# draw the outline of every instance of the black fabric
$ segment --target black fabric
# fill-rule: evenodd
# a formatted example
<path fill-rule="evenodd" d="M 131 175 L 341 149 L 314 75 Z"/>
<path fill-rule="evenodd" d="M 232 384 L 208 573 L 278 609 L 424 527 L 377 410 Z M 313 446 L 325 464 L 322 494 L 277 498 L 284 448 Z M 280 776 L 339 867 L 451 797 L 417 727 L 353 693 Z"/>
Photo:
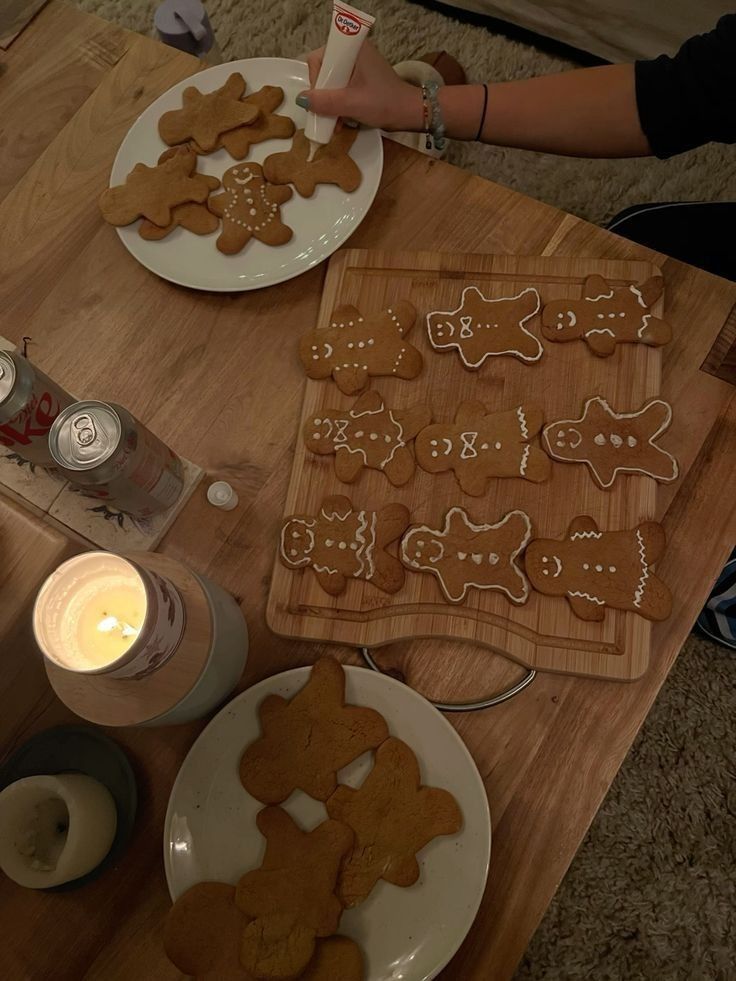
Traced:
<path fill-rule="evenodd" d="M 630 207 L 611 220 L 608 227 L 613 232 L 647 247 L 736 282 L 736 202 L 692 203 L 652 204 Z"/>
<path fill-rule="evenodd" d="M 652 60 L 637 62 L 635 67 L 636 95 L 641 125 L 654 154 L 663 159 L 709 142 L 736 143 L 736 14 L 727 14 L 721 18 L 713 31 L 687 40 L 674 57 L 662 56 Z"/>

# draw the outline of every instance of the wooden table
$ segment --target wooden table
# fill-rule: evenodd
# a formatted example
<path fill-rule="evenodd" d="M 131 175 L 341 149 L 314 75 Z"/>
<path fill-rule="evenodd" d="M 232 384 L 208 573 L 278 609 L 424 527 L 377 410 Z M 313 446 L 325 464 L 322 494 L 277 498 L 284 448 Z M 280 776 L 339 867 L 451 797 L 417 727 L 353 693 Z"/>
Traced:
<path fill-rule="evenodd" d="M 71 391 L 122 402 L 183 454 L 235 483 L 242 503 L 234 512 L 218 513 L 197 492 L 161 547 L 219 582 L 242 599 L 253 644 L 243 684 L 317 657 L 316 647 L 277 639 L 266 628 L 263 615 L 303 388 L 295 341 L 317 313 L 324 266 L 272 290 L 229 296 L 190 292 L 158 280 L 131 259 L 95 207 L 118 145 L 135 117 L 162 91 L 200 67 L 195 60 L 52 0 L 4 56 L 0 104 L 3 136 L 0 175 L 0 333 L 14 339 L 31 334 L 30 356 Z M 443 978 L 502 979 L 510 977 L 665 678 L 726 555 L 736 539 L 736 514 L 724 489 L 732 475 L 736 432 L 736 400 L 733 389 L 736 286 L 645 250 L 579 220 L 499 186 L 388 143 L 382 186 L 371 213 L 350 242 L 357 247 L 648 258 L 661 263 L 667 282 L 667 316 L 678 329 L 665 357 L 664 394 L 688 414 L 688 431 L 680 457 L 685 477 L 660 493 L 660 510 L 671 542 L 660 571 L 675 593 L 674 615 L 656 628 L 653 662 L 643 680 L 629 685 L 542 675 L 521 696 L 489 712 L 452 719 L 477 761 L 488 790 L 494 826 L 493 855 L 485 900 L 469 936 Z M 135 837 L 120 866 L 78 892 L 36 895 L 0 880 L 3 974 L 14 979 L 161 981 L 178 977 L 161 950 L 161 921 L 169 905 L 161 858 L 161 831 L 167 799 L 179 765 L 201 726 L 114 732 L 136 764 L 142 802 Z M 0 729 L 5 754 L 38 730 L 71 718 L 50 692 L 24 618 L 3 646 Z M 492 691 L 521 676 L 520 669 L 484 651 L 420 643 L 383 653 L 382 663 L 400 660 L 413 683 L 429 694 L 463 697 L 480 671 Z"/>

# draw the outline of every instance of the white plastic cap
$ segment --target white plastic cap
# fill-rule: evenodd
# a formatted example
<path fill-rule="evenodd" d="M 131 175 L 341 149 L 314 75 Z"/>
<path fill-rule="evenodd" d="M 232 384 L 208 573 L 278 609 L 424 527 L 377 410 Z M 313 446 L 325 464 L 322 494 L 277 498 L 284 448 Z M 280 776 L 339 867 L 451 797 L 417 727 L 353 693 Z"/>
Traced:
<path fill-rule="evenodd" d="M 207 493 L 207 498 L 210 504 L 224 510 L 232 510 L 237 506 L 239 498 L 237 494 L 230 484 L 224 481 L 216 481 L 209 486 Z"/>

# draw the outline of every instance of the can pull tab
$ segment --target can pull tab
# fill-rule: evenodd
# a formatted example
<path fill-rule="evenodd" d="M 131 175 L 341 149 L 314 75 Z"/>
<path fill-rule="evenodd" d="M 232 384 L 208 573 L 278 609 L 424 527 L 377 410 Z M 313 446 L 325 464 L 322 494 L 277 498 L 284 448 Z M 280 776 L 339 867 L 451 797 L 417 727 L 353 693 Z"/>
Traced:
<path fill-rule="evenodd" d="M 84 414 L 73 421 L 73 427 L 76 439 L 80 446 L 88 446 L 94 442 L 97 438 L 97 431 L 93 420 L 90 415 Z"/>

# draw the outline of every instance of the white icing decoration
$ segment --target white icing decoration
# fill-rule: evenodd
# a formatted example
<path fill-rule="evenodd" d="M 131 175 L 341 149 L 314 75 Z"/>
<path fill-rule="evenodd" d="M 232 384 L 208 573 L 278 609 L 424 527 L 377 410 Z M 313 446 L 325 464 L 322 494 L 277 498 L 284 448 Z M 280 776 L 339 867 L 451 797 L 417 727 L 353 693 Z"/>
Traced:
<path fill-rule="evenodd" d="M 605 601 L 586 592 L 578 591 L 568 591 L 567 595 L 571 597 L 577 597 L 584 598 L 592 602 L 602 606 L 605 605 Z"/>
<path fill-rule="evenodd" d="M 311 529 L 315 526 L 314 518 L 309 520 L 290 518 L 284 524 L 281 531 L 280 542 L 280 553 L 289 566 L 295 568 L 309 564 L 311 561 L 310 555 L 314 547 L 314 535 Z M 294 550 L 286 548 L 286 537 L 287 529 L 295 524 L 301 526 L 305 531 L 308 542 L 307 546 L 304 550 L 303 558 L 295 562 L 290 556 Z M 292 531 L 291 536 L 293 540 L 295 534 L 298 538 L 298 532 Z"/>
<path fill-rule="evenodd" d="M 529 439 L 529 433 L 526 420 L 525 414 L 521 405 L 517 407 L 516 411 L 519 422 L 522 437 L 525 439 Z"/>
<path fill-rule="evenodd" d="M 580 531 L 574 532 L 571 536 L 571 542 L 579 539 L 586 539 L 590 538 L 595 539 L 600 539 L 603 533 L 599 531 Z"/>
<path fill-rule="evenodd" d="M 623 440 L 621 436 L 615 433 L 610 433 L 610 441 L 612 445 L 616 448 L 620 448 L 623 444 Z"/>
<path fill-rule="evenodd" d="M 426 320 L 428 335 L 430 343 L 436 350 L 457 349 L 464 365 L 470 369 L 475 369 L 481 366 L 488 357 L 510 354 L 515 356 L 528 363 L 536 362 L 542 357 L 543 348 L 538 338 L 523 325 L 538 313 L 540 308 L 540 298 L 537 290 L 532 287 L 527 287 L 519 293 L 513 296 L 494 299 L 487 299 L 476 286 L 468 286 L 463 291 L 459 305 L 456 309 L 449 311 L 434 311 L 427 314 Z M 535 309 L 518 322 L 519 329 L 536 343 L 538 350 L 535 356 L 528 356 L 517 350 L 489 351 L 483 354 L 477 362 L 469 362 L 459 341 L 436 342 L 433 337 L 432 326 L 432 318 L 446 318 L 454 316 L 463 309 L 469 290 L 477 293 L 484 302 L 489 304 L 499 302 L 503 300 L 517 300 L 529 293 L 533 294 L 536 299 Z M 472 318 L 464 316 L 460 319 L 463 326 L 461 337 L 472 336 L 472 331 L 468 330 L 467 335 L 462 332 L 466 330 L 465 320 L 469 324 Z M 451 326 L 447 320 L 446 325 Z"/>
<path fill-rule="evenodd" d="M 531 446 L 529 444 L 525 444 L 523 449 L 519 472 L 520 472 L 520 476 L 524 477 L 526 473 L 526 470 L 528 462 L 528 458 L 530 454 L 531 450 Z"/>
<path fill-rule="evenodd" d="M 587 464 L 602 487 L 607 488 L 611 486 L 619 472 L 642 473 L 660 482 L 671 482 L 679 476 L 679 466 L 674 456 L 656 444 L 656 440 L 670 425 L 672 418 L 672 409 L 670 404 L 660 399 L 651 400 L 636 412 L 620 413 L 612 409 L 607 401 L 598 395 L 585 401 L 582 417 L 576 419 L 555 421 L 544 428 L 541 438 L 549 454 L 555 459 L 572 462 L 582 462 Z M 642 418 L 654 406 L 664 406 L 666 411 L 663 421 L 647 440 L 657 453 L 667 458 L 671 466 L 671 475 L 658 474 L 639 466 L 624 466 L 618 463 L 613 469 L 609 480 L 604 481 L 590 458 L 572 461 L 567 456 L 556 453 L 551 438 L 552 431 L 564 426 L 578 425 L 584 422 L 590 407 L 593 402 L 598 403 L 613 422 Z M 605 445 L 605 434 L 598 434 L 593 440 L 598 445 Z M 635 438 L 631 436 L 626 440 L 630 447 L 637 445 Z M 599 436 L 603 436 L 603 442 L 599 441 Z M 640 452 L 637 456 L 637 462 L 641 457 Z M 627 457 L 623 454 L 624 463 Z M 634 438 L 634 443 L 629 442 Z"/>
<path fill-rule="evenodd" d="M 594 438 L 594 444 L 601 446 L 605 445 L 606 441 L 605 435 L 602 433 L 598 433 Z"/>
<path fill-rule="evenodd" d="M 644 595 L 645 587 L 649 575 L 644 542 L 639 528 L 637 527 L 635 532 L 638 544 L 639 557 L 642 571 L 634 595 L 634 605 L 639 609 Z"/>

